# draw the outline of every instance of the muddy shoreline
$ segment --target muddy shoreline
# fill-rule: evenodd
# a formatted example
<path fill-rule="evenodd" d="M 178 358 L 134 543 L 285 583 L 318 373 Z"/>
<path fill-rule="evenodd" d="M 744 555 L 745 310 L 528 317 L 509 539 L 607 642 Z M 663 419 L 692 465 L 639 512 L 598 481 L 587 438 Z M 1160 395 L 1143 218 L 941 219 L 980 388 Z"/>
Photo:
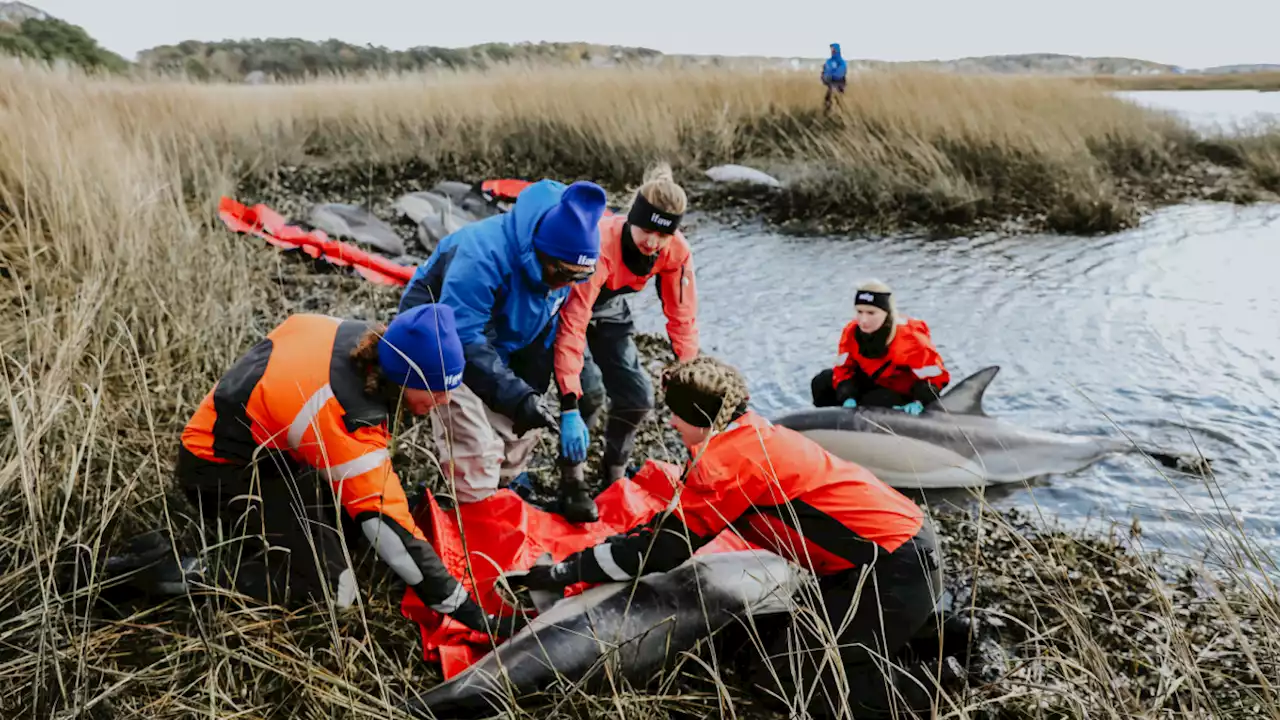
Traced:
<path fill-rule="evenodd" d="M 969 647 L 946 650 L 965 659 L 969 673 L 966 686 L 951 689 L 952 701 L 977 707 L 968 718 L 1027 718 L 1081 710 L 1091 715 L 1103 713 L 1110 694 L 1119 693 L 1132 708 L 1177 708 L 1182 717 L 1248 716 L 1259 683 L 1244 653 L 1244 638 L 1265 630 L 1265 619 L 1256 617 L 1243 589 L 1227 584 L 1217 588 L 1226 605 L 1215 600 L 1197 569 L 1142 550 L 1140 528 L 1120 525 L 1101 533 L 1068 531 L 1026 512 L 992 509 L 976 498 L 972 502 L 928 506 L 936 524 L 945 561 L 949 610 L 970 622 L 976 641 Z M 308 309 L 386 320 L 392 315 L 399 291 L 339 275 L 314 275 L 301 263 L 288 262 L 291 278 L 281 285 L 292 311 Z M 685 455 L 657 389 L 659 408 L 640 432 L 633 462 L 649 457 L 682 463 Z M 1187 653 L 1199 654 L 1207 691 L 1218 705 L 1213 715 L 1197 715 L 1197 701 L 1180 697 L 1200 691 L 1196 685 L 1170 686 L 1169 644 L 1185 641 Z M 414 443 L 401 443 L 395 455 L 411 496 L 443 490 L 430 460 L 404 446 L 430 442 L 425 426 L 408 429 Z M 540 498 L 549 498 L 554 486 L 555 438 L 547 434 L 541 442 L 530 468 Z M 664 336 L 641 334 L 636 341 L 652 376 L 674 358 Z M 601 424 L 593 429 L 587 477 L 599 467 Z M 422 667 L 405 681 L 416 685 L 436 682 L 435 669 Z M 1260 668 L 1279 671 L 1273 655 L 1262 655 Z M 1063 671 L 1074 662 L 1086 666 L 1082 671 Z M 1104 678 L 1115 687 L 1099 688 Z"/>
<path fill-rule="evenodd" d="M 710 182 L 698 169 L 676 167 L 676 177 L 689 193 L 691 209 L 720 219 L 759 218 L 783 233 L 798 235 L 848 233 L 883 235 L 910 233 L 942 238 L 975 233 L 1013 234 L 1047 232 L 1080 235 L 1104 234 L 1134 227 L 1149 213 L 1161 207 L 1190 202 L 1226 202 L 1240 204 L 1280 201 L 1280 186 L 1250 170 L 1232 148 L 1205 142 L 1197 146 L 1196 159 L 1183 159 L 1175 165 L 1149 168 L 1149 172 L 1118 173 L 1116 182 L 1107 182 L 1088 195 L 1065 195 L 1049 201 L 1029 190 L 957 200 L 928 187 L 899 187 L 889 199 L 880 191 L 865 190 L 828 170 L 806 171 L 798 181 L 781 188 Z M 453 168 L 451 173 L 416 160 L 393 163 L 348 163 L 318 160 L 245 175 L 237 188 L 243 203 L 267 202 L 283 213 L 304 211 L 311 203 L 340 202 L 364 205 L 384 219 L 390 216 L 390 203 L 402 193 L 428 189 L 441 180 L 477 181 L 489 177 L 561 177 L 551 172 L 496 172 L 490 167 Z M 640 179 L 567 174 L 564 178 L 589 177 L 606 187 L 612 204 L 620 206 Z M 788 168 L 763 160 L 760 169 L 787 177 Z"/>
<path fill-rule="evenodd" d="M 1207 693 L 1217 706 L 1214 717 L 1248 712 L 1259 686 L 1257 671 L 1278 671 L 1276 655 L 1263 653 L 1255 664 L 1245 660 L 1244 639 L 1266 625 L 1244 589 L 1228 583 L 1216 589 L 1225 604 L 1214 599 L 1198 569 L 1142 550 L 1140 528 L 1123 526 L 1102 534 L 1060 530 L 1050 521 L 1021 512 L 993 510 L 976 497 L 971 503 L 930 505 L 945 556 L 949 608 L 971 621 L 977 642 L 965 651 L 970 676 L 954 701 L 978 707 L 969 717 L 1033 717 L 1075 710 L 1102 714 L 1118 693 L 1131 709 L 1176 708 L 1185 717 L 1198 717 L 1199 696 Z M 400 288 L 380 287 L 337 271 L 317 273 L 315 263 L 282 258 L 276 285 L 286 312 L 315 311 L 386 321 L 394 314 Z M 443 489 L 429 459 L 405 446 L 431 446 L 425 427 L 410 427 L 411 443 L 398 443 L 395 458 L 411 497 Z M 658 390 L 658 408 L 639 434 L 633 462 L 649 457 L 683 463 L 685 452 L 671 427 Z M 266 202 L 289 217 L 302 213 L 311 202 L 347 200 L 332 186 L 310 189 L 311 196 L 291 194 L 287 186 L 275 186 L 271 195 L 243 199 Z M 1176 641 L 1186 653 L 1204 655 L 1204 681 L 1171 684 L 1169 657 L 1169 645 Z M 555 437 L 544 436 L 530 468 L 539 497 L 548 497 L 554 487 Z M 665 337 L 641 334 L 636 341 L 653 378 L 672 357 Z M 430 182 L 407 182 L 375 198 L 372 208 L 383 218 L 394 194 L 429 187 Z M 594 479 L 601 449 L 600 425 L 593 429 L 587 476 Z M 433 669 L 411 682 L 435 682 Z M 548 387 L 547 400 L 554 407 L 554 391 Z"/>

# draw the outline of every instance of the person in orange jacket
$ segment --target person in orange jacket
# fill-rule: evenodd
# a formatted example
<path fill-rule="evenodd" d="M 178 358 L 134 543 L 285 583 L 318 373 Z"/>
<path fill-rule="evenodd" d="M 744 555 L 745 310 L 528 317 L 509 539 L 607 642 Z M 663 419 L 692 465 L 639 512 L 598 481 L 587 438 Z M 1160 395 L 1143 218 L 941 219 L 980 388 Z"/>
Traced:
<path fill-rule="evenodd" d="M 247 545 L 261 539 L 264 550 L 238 565 L 231 583 L 239 592 L 261 601 L 291 605 L 331 601 L 338 609 L 353 605 L 358 590 L 347 557 L 349 544 L 367 543 L 427 605 L 477 631 L 508 635 L 522 624 L 520 615 L 501 620 L 485 613 L 456 578 L 449 573 L 415 521 L 389 453 L 389 426 L 401 405 L 417 416 L 449 402 L 451 392 L 461 385 L 465 362 L 452 307 L 425 303 L 398 315 L 388 326 L 315 314 L 292 314 L 239 358 L 203 399 L 182 433 L 175 473 L 179 487 L 209 525 L 223 524 L 223 536 L 241 538 Z M 182 566 L 151 573 L 154 591 L 185 592 L 192 578 L 205 570 L 202 562 L 188 558 Z"/>
<path fill-rule="evenodd" d="M 627 295 L 643 290 L 652 280 L 666 318 L 666 331 L 677 359 L 686 360 L 698 355 L 697 299 L 692 252 L 679 226 L 688 204 L 685 190 L 675 182 L 669 164 L 659 163 L 648 171 L 626 214 L 606 215 L 599 223 L 601 249 L 595 273 L 586 281 L 573 287 L 560 313 L 560 325 L 554 345 L 554 369 L 561 398 L 561 461 L 560 514 L 573 522 L 595 521 L 599 515 L 581 476 L 589 442 L 589 430 L 608 399 L 610 407 L 605 429 L 600 484 L 607 485 L 624 476 L 639 426 L 653 409 L 653 389 L 632 337 L 635 331 Z"/>
<path fill-rule="evenodd" d="M 844 328 L 838 348 L 839 360 L 835 367 L 819 372 L 813 379 L 811 386 L 814 405 L 820 407 L 842 406 L 853 407 L 858 405 L 893 408 L 917 415 L 936 400 L 950 381 L 950 375 L 931 339 L 929 328 L 923 320 L 899 315 L 889 286 L 873 280 L 859 285 L 855 293 L 856 318 Z"/>
<path fill-rule="evenodd" d="M 573 583 L 627 582 L 644 574 L 672 570 L 723 531 L 737 532 L 747 541 L 781 555 L 817 574 L 821 601 L 816 610 L 830 618 L 848 684 L 847 701 L 858 718 L 864 710 L 882 710 L 890 704 L 893 690 L 927 707 L 930 684 L 923 690 L 898 670 L 889 684 L 875 664 L 878 652 L 892 657 L 933 615 L 942 593 L 941 558 L 933 525 L 918 505 L 857 464 L 839 459 L 799 433 L 773 424 L 749 410 L 747 385 L 736 369 L 706 355 L 670 367 L 663 374 L 663 387 L 672 422 L 691 454 L 683 487 L 671 508 L 646 524 L 554 563 L 505 576 L 518 594 L 530 589 L 560 591 Z M 827 686 L 813 694 L 830 703 L 843 696 L 831 676 L 830 641 L 812 627 L 812 618 L 786 616 L 790 628 L 778 628 L 763 639 L 769 661 L 755 663 L 752 682 L 787 699 L 807 692 L 816 678 Z M 798 647 L 788 647 L 799 636 Z"/>

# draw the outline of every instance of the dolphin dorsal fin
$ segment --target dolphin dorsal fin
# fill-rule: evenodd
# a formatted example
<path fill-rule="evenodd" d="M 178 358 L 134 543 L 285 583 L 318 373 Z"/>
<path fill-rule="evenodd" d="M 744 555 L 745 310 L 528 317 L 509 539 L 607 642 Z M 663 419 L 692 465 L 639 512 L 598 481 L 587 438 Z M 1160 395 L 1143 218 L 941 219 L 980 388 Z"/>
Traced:
<path fill-rule="evenodd" d="M 968 376 L 942 395 L 936 405 L 937 410 L 954 414 L 986 416 L 982 403 L 984 393 L 1000 369 L 1000 366 L 988 366 Z"/>
<path fill-rule="evenodd" d="M 563 599 L 563 593 L 558 594 L 547 590 L 537 590 L 529 589 L 529 595 L 539 615 L 544 614 L 561 599 Z M 548 566 L 553 564 L 552 553 L 546 552 L 534 562 L 534 566 Z"/>

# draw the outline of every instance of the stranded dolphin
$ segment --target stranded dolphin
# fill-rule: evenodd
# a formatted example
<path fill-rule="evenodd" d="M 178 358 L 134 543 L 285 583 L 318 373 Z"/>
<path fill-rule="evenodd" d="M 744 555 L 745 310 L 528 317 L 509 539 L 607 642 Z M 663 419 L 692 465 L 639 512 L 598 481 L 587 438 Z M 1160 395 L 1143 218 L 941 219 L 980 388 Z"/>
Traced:
<path fill-rule="evenodd" d="M 1115 453 L 1145 452 L 1166 466 L 1184 470 L 1196 469 L 1196 462 L 1161 451 L 1139 447 L 1127 441 L 1097 436 L 1073 436 L 1015 426 L 986 415 L 982 406 L 983 395 L 1000 368 L 993 365 L 974 373 L 943 394 L 939 401 L 917 417 L 884 407 L 820 408 L 797 411 L 773 420 L 775 424 L 801 432 L 838 457 L 861 464 L 886 483 L 897 488 L 935 489 L 976 487 L 1021 481 L 1045 475 L 1071 473 Z"/>
<path fill-rule="evenodd" d="M 626 680 L 634 687 L 658 678 L 680 655 L 737 617 L 790 611 L 792 595 L 809 579 L 809 573 L 778 555 L 762 549 L 696 555 L 670 572 L 646 575 L 634 582 L 606 583 L 550 605 L 514 636 L 456 676 L 409 701 L 407 710 L 416 717 L 475 717 L 555 686 L 560 679 L 592 691 Z"/>

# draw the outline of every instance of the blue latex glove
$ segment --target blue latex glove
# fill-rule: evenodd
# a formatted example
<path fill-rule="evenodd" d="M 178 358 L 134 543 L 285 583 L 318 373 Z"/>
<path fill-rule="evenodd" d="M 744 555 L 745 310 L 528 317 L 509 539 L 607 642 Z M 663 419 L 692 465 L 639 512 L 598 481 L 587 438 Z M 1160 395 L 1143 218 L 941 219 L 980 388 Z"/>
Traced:
<path fill-rule="evenodd" d="M 589 442 L 589 436 L 587 428 L 578 409 L 561 412 L 560 424 L 561 455 L 574 463 L 579 463 L 585 461 Z"/>
<path fill-rule="evenodd" d="M 857 401 L 853 398 L 849 398 L 843 402 L 843 407 L 848 408 L 852 408 L 857 406 Z"/>
<path fill-rule="evenodd" d="M 894 409 L 900 410 L 912 415 L 920 415 L 923 411 L 923 404 L 919 401 L 913 401 L 913 402 L 900 406 L 894 406 Z"/>

